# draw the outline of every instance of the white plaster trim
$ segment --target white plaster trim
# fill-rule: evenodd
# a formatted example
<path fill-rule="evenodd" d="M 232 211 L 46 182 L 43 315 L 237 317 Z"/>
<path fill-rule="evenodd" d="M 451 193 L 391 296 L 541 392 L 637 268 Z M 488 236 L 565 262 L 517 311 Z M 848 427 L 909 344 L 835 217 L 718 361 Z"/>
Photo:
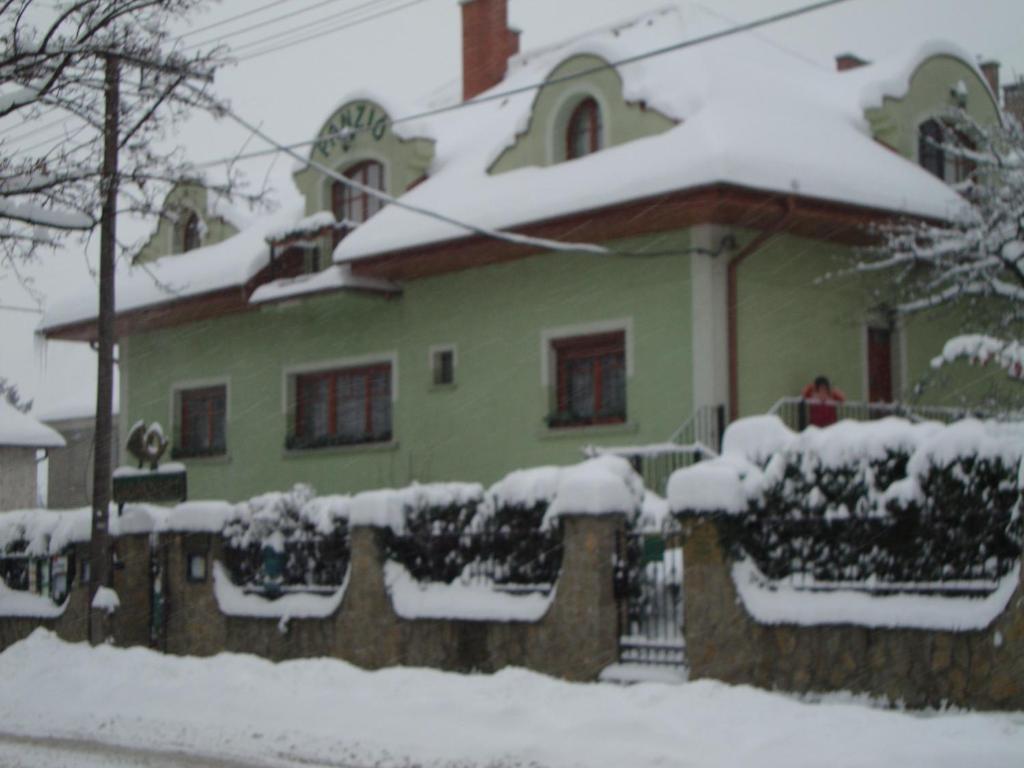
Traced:
<path fill-rule="evenodd" d="M 601 125 L 601 151 L 610 147 L 609 134 L 610 111 L 606 97 L 601 91 L 586 83 L 577 83 L 561 94 L 553 106 L 545 130 L 545 156 L 546 165 L 551 165 L 568 160 L 558 148 L 566 148 L 568 121 L 577 105 L 589 97 L 594 99 L 600 111 Z"/>
<path fill-rule="evenodd" d="M 176 407 L 179 393 L 183 391 L 218 386 L 225 386 L 225 435 L 226 453 L 230 453 L 230 441 L 229 428 L 231 420 L 231 381 L 230 376 L 223 376 L 174 381 L 170 387 L 168 427 L 170 431 L 166 434 L 172 441 L 171 449 L 179 446 L 174 445 L 178 415 Z M 125 437 L 125 445 L 127 441 Z"/>
<path fill-rule="evenodd" d="M 282 368 L 281 393 L 281 403 L 282 413 L 287 414 L 291 408 L 288 401 L 289 379 L 301 374 L 359 367 L 382 363 L 389 363 L 391 367 L 391 402 L 397 402 L 399 391 L 398 378 L 399 374 L 398 351 L 394 350 L 387 352 L 373 353 L 365 355 L 321 360 Z"/>
<path fill-rule="evenodd" d="M 627 378 L 632 378 L 634 371 L 633 317 L 628 317 L 543 329 L 540 333 L 541 386 L 546 388 L 552 386 L 551 375 L 553 349 L 552 342 L 559 339 L 620 331 L 624 331 L 626 367 Z"/>

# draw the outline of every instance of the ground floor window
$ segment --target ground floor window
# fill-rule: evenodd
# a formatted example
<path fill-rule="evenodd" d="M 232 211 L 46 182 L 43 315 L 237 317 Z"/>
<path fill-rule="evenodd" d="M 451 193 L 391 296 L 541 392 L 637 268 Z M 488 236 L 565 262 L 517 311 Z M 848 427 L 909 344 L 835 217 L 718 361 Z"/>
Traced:
<path fill-rule="evenodd" d="M 196 457 L 220 455 L 226 453 L 226 408 L 227 398 L 225 384 L 205 387 L 179 390 L 177 394 L 177 404 L 178 426 L 174 456 L 179 457 Z"/>
<path fill-rule="evenodd" d="M 626 418 L 626 377 L 625 332 L 612 332 L 552 340 L 556 374 L 555 413 L 548 419 L 551 427 L 563 427 L 624 422 Z"/>
<path fill-rule="evenodd" d="M 289 440 L 289 447 L 305 448 L 387 441 L 392 437 L 392 379 L 390 362 L 371 365 L 296 375 L 294 382 L 295 412 L 293 432 Z"/>

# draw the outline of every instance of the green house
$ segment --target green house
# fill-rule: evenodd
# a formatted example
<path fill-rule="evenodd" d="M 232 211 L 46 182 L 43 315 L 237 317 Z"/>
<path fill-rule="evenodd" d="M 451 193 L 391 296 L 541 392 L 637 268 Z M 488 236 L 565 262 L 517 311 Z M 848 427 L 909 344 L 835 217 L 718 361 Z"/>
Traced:
<path fill-rule="evenodd" d="M 178 213 L 163 222 L 142 256 L 146 264 L 118 278 L 121 424 L 159 420 L 173 436 L 173 453 L 188 465 L 191 496 L 236 499 L 303 481 L 326 493 L 446 479 L 489 482 L 517 467 L 577 461 L 584 447 L 715 440 L 724 421 L 766 411 L 823 372 L 856 402 L 898 401 L 905 396 L 961 321 L 941 314 L 905 324 L 878 305 L 868 278 L 842 275 L 873 223 L 895 216 L 947 217 L 962 201 L 951 186 L 960 170 L 926 139 L 949 107 L 962 105 L 979 121 L 999 120 L 993 87 L 971 58 L 949 45 L 934 44 L 889 62 L 866 63 L 843 55 L 835 71 L 822 71 L 746 34 L 615 65 L 693 36 L 674 11 L 657 12 L 535 52 L 520 54 L 502 0 L 463 0 L 463 102 L 421 117 L 426 108 L 391 106 L 384 95 L 355 95 L 324 118 L 293 177 L 306 206 L 246 222 L 194 185 L 176 189 L 167 203 Z M 95 298 L 52 308 L 42 329 L 50 338 L 89 340 L 95 336 Z M 957 395 L 979 387 L 964 373 Z"/>

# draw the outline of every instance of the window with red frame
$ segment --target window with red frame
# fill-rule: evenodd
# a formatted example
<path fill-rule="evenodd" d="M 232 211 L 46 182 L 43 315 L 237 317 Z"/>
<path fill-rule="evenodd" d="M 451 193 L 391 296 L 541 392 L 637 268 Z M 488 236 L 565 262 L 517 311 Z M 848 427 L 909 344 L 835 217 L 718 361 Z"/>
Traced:
<path fill-rule="evenodd" d="M 596 101 L 592 98 L 587 98 L 576 107 L 569 119 L 567 131 L 567 160 L 575 159 L 599 151 L 602 147 L 602 126 L 600 110 Z"/>
<path fill-rule="evenodd" d="M 356 224 L 364 222 L 380 210 L 384 204 L 381 199 L 336 180 L 332 187 L 332 206 L 335 217 L 338 221 L 348 221 Z M 344 172 L 345 176 L 373 189 L 385 191 L 383 165 L 375 161 L 364 161 L 351 167 Z"/>
<path fill-rule="evenodd" d="M 386 441 L 392 438 L 391 386 L 391 366 L 387 363 L 298 375 L 295 380 L 295 428 L 288 447 L 307 448 Z"/>
<path fill-rule="evenodd" d="M 625 333 L 618 332 L 561 339 L 552 342 L 556 369 L 556 412 L 549 419 L 550 426 L 555 427 L 618 423 L 626 420 L 626 388 Z"/>
<path fill-rule="evenodd" d="M 179 420 L 178 443 L 173 454 L 180 457 L 195 457 L 219 455 L 226 453 L 226 386 L 215 386 L 183 390 L 178 392 Z"/>

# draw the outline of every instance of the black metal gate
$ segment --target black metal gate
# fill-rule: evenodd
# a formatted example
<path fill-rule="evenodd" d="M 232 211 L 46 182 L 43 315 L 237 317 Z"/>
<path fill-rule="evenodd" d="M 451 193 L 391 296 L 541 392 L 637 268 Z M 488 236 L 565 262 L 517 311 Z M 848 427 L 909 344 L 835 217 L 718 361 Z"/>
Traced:
<path fill-rule="evenodd" d="M 615 593 L 618 601 L 620 662 L 658 665 L 681 666 L 685 664 L 683 628 L 683 564 L 682 535 L 677 529 L 657 533 L 619 531 L 617 538 L 615 569 Z"/>

